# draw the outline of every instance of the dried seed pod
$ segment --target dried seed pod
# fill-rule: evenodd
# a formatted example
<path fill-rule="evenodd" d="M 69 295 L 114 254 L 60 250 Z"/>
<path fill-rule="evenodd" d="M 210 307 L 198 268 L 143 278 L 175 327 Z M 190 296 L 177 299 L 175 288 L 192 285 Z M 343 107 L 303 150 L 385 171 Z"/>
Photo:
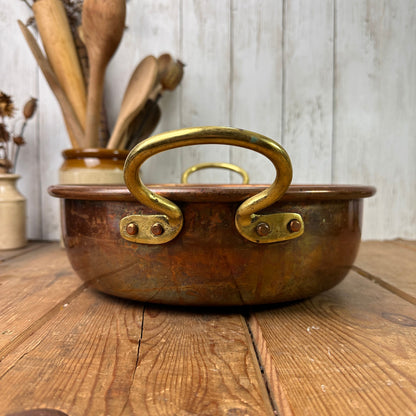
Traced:
<path fill-rule="evenodd" d="M 15 136 L 14 138 L 13 136 L 13 141 L 17 146 L 21 146 L 25 144 L 26 144 L 26 143 L 23 137 L 21 136 Z"/>
<path fill-rule="evenodd" d="M 26 120 L 30 119 L 32 117 L 36 110 L 37 106 L 37 99 L 35 98 L 31 98 L 25 105 L 23 110 L 23 114 Z"/>
<path fill-rule="evenodd" d="M 160 83 L 164 89 L 170 90 L 174 90 L 178 86 L 182 79 L 184 73 L 183 69 L 185 65 L 179 60 L 175 61 L 170 54 L 163 54 L 158 58 L 159 72 L 159 77 Z"/>

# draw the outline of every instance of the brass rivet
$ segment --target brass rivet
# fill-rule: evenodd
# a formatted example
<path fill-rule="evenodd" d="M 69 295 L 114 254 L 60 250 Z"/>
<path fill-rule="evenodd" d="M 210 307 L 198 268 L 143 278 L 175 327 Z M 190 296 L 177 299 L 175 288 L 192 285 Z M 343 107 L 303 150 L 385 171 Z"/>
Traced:
<path fill-rule="evenodd" d="M 290 232 L 296 232 L 300 231 L 301 227 L 301 225 L 300 221 L 296 219 L 292 219 L 288 224 L 287 227 Z"/>
<path fill-rule="evenodd" d="M 159 223 L 156 223 L 152 225 L 151 230 L 152 234 L 156 236 L 163 234 L 164 230 L 163 226 Z"/>
<path fill-rule="evenodd" d="M 256 226 L 256 233 L 260 236 L 264 236 L 268 235 L 271 231 L 269 224 L 262 222 Z"/>
<path fill-rule="evenodd" d="M 135 235 L 137 234 L 139 230 L 137 225 L 134 223 L 130 223 L 126 226 L 126 230 L 127 234 L 131 235 Z"/>

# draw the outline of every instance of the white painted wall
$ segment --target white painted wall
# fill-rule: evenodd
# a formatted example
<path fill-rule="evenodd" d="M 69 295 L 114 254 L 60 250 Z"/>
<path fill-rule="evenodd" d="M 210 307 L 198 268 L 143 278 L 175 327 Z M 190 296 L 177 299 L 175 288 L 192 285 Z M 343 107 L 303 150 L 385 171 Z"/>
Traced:
<path fill-rule="evenodd" d="M 106 84 L 106 101 L 110 124 L 114 124 L 126 84 L 136 64 L 146 55 L 168 52 L 186 62 L 185 76 L 179 89 L 162 98 L 162 119 L 157 131 L 200 125 L 226 125 L 254 130 L 274 138 L 284 146 L 291 156 L 294 169 L 294 183 L 346 183 L 376 185 L 378 194 L 365 202 L 364 239 L 416 238 L 416 2 L 412 0 L 314 0 L 129 0 L 127 20 L 128 29 L 107 73 Z M 23 148 L 17 171 L 21 174 L 20 189 L 28 200 L 28 237 L 39 239 L 57 239 L 59 235 L 59 203 L 47 195 L 47 186 L 57 183 L 62 150 L 70 146 L 58 106 L 24 41 L 16 23 L 17 18 L 25 20 L 31 11 L 20 0 L 0 0 L 0 88 L 15 98 L 16 104 L 21 106 L 30 95 L 39 98 L 39 113 L 26 131 L 27 147 Z M 262 157 L 246 150 L 221 146 L 201 146 L 167 152 L 147 161 L 143 175 L 147 183 L 177 182 L 183 170 L 195 163 L 203 161 L 230 161 L 247 169 L 253 183 L 268 183 L 275 177 L 269 162 Z M 193 175 L 193 180 L 215 182 L 239 179 L 216 170 Z"/>

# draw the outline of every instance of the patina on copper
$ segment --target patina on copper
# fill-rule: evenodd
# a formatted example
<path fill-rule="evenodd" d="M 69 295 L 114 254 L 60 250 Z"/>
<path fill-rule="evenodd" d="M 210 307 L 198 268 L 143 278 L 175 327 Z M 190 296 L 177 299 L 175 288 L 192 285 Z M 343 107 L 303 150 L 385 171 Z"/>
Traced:
<path fill-rule="evenodd" d="M 49 188 L 51 195 L 62 198 L 63 233 L 68 256 L 74 269 L 84 281 L 105 293 L 146 302 L 187 305 L 238 305 L 276 303 L 309 297 L 332 287 L 341 281 L 352 265 L 359 246 L 361 231 L 363 198 L 373 195 L 375 188 L 362 186 L 332 186 L 292 185 L 280 201 L 268 208 L 266 212 L 296 212 L 302 215 L 305 226 L 305 233 L 296 239 L 269 244 L 257 244 L 243 238 L 236 229 L 234 223 L 235 212 L 242 201 L 264 189 L 262 185 L 214 185 L 200 186 L 192 185 L 152 186 L 151 190 L 175 202 L 183 212 L 184 224 L 180 234 L 172 241 L 159 245 L 135 244 L 120 237 L 119 222 L 125 215 L 154 212 L 136 201 L 125 186 L 76 186 L 62 185 Z"/>
<path fill-rule="evenodd" d="M 363 198 L 371 196 L 375 191 L 373 187 L 357 186 L 289 186 L 292 176 L 291 162 L 285 150 L 275 142 L 259 134 L 239 129 L 214 127 L 184 129 L 160 134 L 142 142 L 128 154 L 124 169 L 124 177 L 128 188 L 113 186 L 77 186 L 63 185 L 49 188 L 51 195 L 62 198 L 63 237 L 72 266 L 83 280 L 105 293 L 146 302 L 186 305 L 249 305 L 282 302 L 309 297 L 332 287 L 341 281 L 353 264 L 360 243 Z M 149 157 L 161 151 L 198 143 L 204 144 L 210 143 L 236 145 L 260 152 L 272 161 L 277 173 L 275 181 L 269 186 L 239 185 L 206 186 L 182 185 L 146 187 L 139 178 L 140 165 Z"/>

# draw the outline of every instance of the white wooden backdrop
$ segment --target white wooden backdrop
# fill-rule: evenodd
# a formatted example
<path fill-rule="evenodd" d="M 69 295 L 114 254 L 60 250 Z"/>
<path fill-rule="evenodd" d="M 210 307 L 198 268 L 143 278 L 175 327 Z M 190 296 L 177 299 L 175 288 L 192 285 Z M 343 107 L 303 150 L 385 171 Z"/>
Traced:
<path fill-rule="evenodd" d="M 158 131 L 201 125 L 225 125 L 250 129 L 274 138 L 286 148 L 292 159 L 294 170 L 294 183 L 343 183 L 376 185 L 377 196 L 365 202 L 363 239 L 416 238 L 416 0 L 209 0 L 128 0 L 128 29 L 107 73 L 106 96 L 110 125 L 114 124 L 126 84 L 134 67 L 146 55 L 168 52 L 186 62 L 185 76 L 179 89 L 165 95 L 162 101 L 162 118 Z M 47 186 L 57 183 L 62 150 L 68 147 L 69 143 L 57 104 L 25 43 L 16 23 L 17 18 L 26 19 L 30 12 L 21 0 L 0 0 L 0 89 L 13 96 L 20 107 L 30 95 L 39 98 L 39 114 L 26 132 L 27 146 L 22 151 L 17 171 L 21 174 L 20 189 L 28 199 L 28 236 L 37 239 L 57 239 L 59 235 L 58 201 L 47 195 Z M 147 183 L 177 182 L 184 169 L 199 161 L 232 161 L 249 171 L 252 183 L 269 183 L 274 177 L 270 163 L 261 156 L 237 148 L 202 146 L 166 152 L 146 162 L 143 175 Z M 239 179 L 212 169 L 194 180 L 216 182 Z"/>

